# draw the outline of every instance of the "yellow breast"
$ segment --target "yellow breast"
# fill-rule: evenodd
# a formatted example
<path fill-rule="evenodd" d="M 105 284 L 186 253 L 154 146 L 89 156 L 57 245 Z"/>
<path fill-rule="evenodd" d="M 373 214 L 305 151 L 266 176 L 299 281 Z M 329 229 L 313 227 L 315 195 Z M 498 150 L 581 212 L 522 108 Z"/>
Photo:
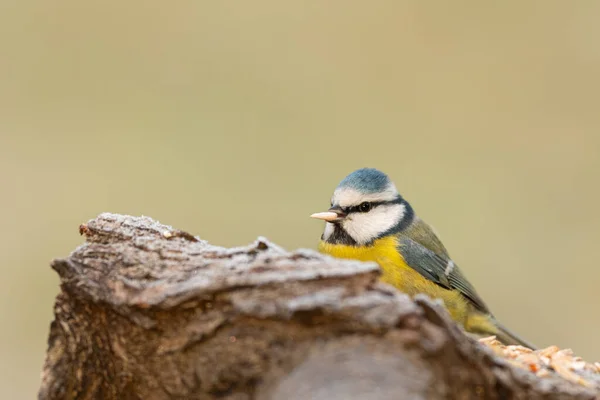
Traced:
<path fill-rule="evenodd" d="M 329 243 L 321 241 L 319 245 L 319 251 L 337 258 L 354 259 L 364 261 L 373 261 L 378 263 L 382 270 L 381 280 L 392 285 L 401 291 L 412 296 L 419 293 L 424 293 L 433 298 L 439 298 L 443 300 L 451 315 L 458 322 L 465 323 L 468 311 L 468 306 L 464 298 L 456 290 L 448 290 L 429 280 L 407 265 L 398 248 L 397 237 L 391 236 L 376 240 L 371 246 L 351 246 Z"/>

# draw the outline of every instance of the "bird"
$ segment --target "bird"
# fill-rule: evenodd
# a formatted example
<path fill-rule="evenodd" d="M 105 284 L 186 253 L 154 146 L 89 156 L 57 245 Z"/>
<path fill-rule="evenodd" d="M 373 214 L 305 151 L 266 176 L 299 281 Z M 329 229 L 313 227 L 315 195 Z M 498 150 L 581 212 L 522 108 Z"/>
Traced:
<path fill-rule="evenodd" d="M 382 270 L 381 280 L 409 295 L 425 294 L 432 298 L 442 300 L 451 317 L 466 331 L 478 337 L 494 336 L 506 345 L 521 345 L 535 350 L 532 344 L 522 339 L 499 323 L 475 289 L 452 259 L 444 245 L 433 228 L 417 216 L 412 206 L 400 194 L 394 184 L 386 174 L 374 168 L 362 168 L 351 173 L 342 180 L 334 191 L 328 211 L 315 213 L 310 217 L 325 221 L 325 227 L 318 245 L 319 252 L 338 258 L 377 262 Z"/>

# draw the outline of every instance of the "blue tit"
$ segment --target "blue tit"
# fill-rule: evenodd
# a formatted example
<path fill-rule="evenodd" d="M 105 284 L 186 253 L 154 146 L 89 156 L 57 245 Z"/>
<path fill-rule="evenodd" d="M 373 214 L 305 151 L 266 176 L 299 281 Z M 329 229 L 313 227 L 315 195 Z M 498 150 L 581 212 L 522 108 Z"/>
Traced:
<path fill-rule="evenodd" d="M 330 210 L 310 216 L 327 222 L 318 247 L 321 252 L 335 257 L 377 262 L 382 270 L 382 280 L 411 296 L 420 293 L 442 300 L 451 317 L 468 332 L 481 336 L 493 335 L 506 344 L 519 344 L 531 348 L 535 348 L 506 329 L 495 319 L 487 306 L 451 258 L 443 244 L 433 229 L 416 215 L 412 207 L 398 192 L 395 186 L 386 174 L 375 169 L 366 168 L 355 171 L 342 180 L 333 193 Z"/>

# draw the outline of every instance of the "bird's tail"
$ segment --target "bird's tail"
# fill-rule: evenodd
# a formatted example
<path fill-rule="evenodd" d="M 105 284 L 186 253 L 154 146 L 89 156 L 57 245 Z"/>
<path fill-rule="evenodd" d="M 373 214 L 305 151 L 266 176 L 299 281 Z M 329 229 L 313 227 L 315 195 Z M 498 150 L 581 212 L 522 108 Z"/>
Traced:
<path fill-rule="evenodd" d="M 467 331 L 478 336 L 488 335 L 486 336 L 495 335 L 497 339 L 506 345 L 520 345 L 535 350 L 537 347 L 524 340 L 506 328 L 491 315 L 482 313 L 471 313 L 469 316 L 464 326 Z"/>
<path fill-rule="evenodd" d="M 494 323 L 497 329 L 496 335 L 498 339 L 506 345 L 520 345 L 536 351 L 537 347 L 530 343 L 522 339 L 518 336 L 509 330 L 497 321 L 494 320 Z"/>

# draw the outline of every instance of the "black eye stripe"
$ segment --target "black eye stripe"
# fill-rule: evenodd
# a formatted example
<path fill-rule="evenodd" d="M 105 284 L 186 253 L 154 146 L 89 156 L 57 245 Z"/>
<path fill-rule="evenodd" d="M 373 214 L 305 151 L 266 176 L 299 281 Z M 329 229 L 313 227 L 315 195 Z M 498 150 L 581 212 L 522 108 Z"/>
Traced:
<path fill-rule="evenodd" d="M 384 201 L 375 201 L 367 202 L 371 205 L 370 209 L 383 205 L 396 204 L 402 204 L 404 199 L 400 198 L 396 198 L 396 199 Z M 356 205 L 358 206 L 345 207 L 341 209 L 346 213 L 350 213 L 359 212 L 359 206 L 361 205 Z"/>

